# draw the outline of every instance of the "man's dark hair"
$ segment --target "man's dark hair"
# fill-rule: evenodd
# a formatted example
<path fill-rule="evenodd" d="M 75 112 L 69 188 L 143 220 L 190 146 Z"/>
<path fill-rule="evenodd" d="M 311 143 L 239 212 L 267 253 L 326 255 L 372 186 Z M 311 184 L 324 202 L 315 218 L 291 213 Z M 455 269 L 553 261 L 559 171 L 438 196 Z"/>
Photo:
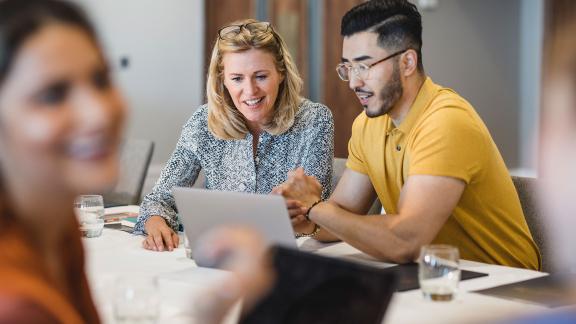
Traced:
<path fill-rule="evenodd" d="M 345 37 L 353 35 L 360 32 L 367 31 L 378 33 L 378 42 L 379 46 L 392 52 L 411 48 L 416 51 L 418 55 L 418 70 L 423 72 L 423 67 L 421 50 L 422 46 L 422 27 L 421 16 L 416 6 L 406 0 L 372 0 L 358 5 L 347 12 L 343 17 L 341 23 L 341 35 Z"/>

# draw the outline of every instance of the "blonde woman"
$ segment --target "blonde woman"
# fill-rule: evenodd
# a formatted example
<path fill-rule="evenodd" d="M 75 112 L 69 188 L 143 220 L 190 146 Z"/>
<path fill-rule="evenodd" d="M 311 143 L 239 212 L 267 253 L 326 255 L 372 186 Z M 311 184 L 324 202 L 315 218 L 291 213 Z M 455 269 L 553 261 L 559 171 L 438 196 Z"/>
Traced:
<path fill-rule="evenodd" d="M 307 174 L 316 177 L 325 189 L 322 197 L 327 197 L 331 187 L 333 148 L 333 120 L 330 110 L 325 106 L 300 97 L 302 83 L 293 60 L 283 40 L 269 23 L 250 19 L 234 23 L 219 30 L 211 58 L 207 84 L 208 103 L 198 108 L 184 127 L 176 148 L 152 191 L 144 199 L 135 232 L 148 234 L 143 243 L 144 248 L 156 251 L 171 250 L 178 245 L 177 232 L 179 225 L 175 203 L 171 191 L 174 186 L 193 186 L 201 169 L 206 173 L 206 189 L 267 194 L 276 186 L 284 182 L 289 171 L 301 167 Z M 295 202 L 287 201 L 290 214 L 305 213 L 305 207 Z"/>

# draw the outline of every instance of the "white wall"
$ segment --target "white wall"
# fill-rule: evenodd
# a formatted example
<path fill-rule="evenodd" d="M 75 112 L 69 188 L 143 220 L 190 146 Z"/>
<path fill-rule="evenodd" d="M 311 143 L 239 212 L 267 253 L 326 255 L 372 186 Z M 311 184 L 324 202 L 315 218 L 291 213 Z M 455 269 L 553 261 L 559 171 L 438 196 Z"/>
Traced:
<path fill-rule="evenodd" d="M 161 164 L 165 162 L 174 148 L 182 126 L 197 107 L 204 101 L 204 87 L 202 80 L 204 57 L 204 1 L 196 0 L 75 0 L 83 6 L 96 23 L 108 55 L 116 71 L 116 78 L 122 89 L 131 109 L 128 128 L 126 136 L 134 138 L 151 139 L 156 145 L 152 164 Z M 127 69 L 120 68 L 120 57 L 128 57 L 131 63 Z"/>
<path fill-rule="evenodd" d="M 544 0 L 523 0 L 521 3 L 521 42 L 520 49 L 521 53 L 520 60 L 520 121 L 521 125 L 520 130 L 520 168 L 536 173 L 537 167 L 538 144 L 541 100 L 542 73 L 541 69 L 542 63 L 544 20 Z"/>
<path fill-rule="evenodd" d="M 519 162 L 519 104 L 519 98 L 520 12 L 520 0 L 440 0 L 438 8 L 433 11 L 422 11 L 423 21 L 423 60 L 426 71 L 437 83 L 454 89 L 472 104 L 486 123 L 509 168 L 517 167 Z"/>
<path fill-rule="evenodd" d="M 439 0 L 437 9 L 432 11 L 422 11 L 424 45 L 423 54 L 425 68 L 436 82 L 454 89 L 472 103 L 487 125 L 509 168 L 532 171 L 535 165 L 536 144 L 539 102 L 543 20 L 543 0 Z"/>

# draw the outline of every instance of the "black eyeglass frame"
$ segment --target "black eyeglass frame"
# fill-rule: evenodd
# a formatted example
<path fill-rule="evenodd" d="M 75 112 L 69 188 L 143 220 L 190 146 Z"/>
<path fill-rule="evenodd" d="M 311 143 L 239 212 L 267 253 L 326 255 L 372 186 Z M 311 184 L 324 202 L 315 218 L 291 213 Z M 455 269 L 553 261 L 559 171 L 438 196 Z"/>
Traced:
<path fill-rule="evenodd" d="M 402 54 L 411 49 L 412 48 L 406 48 L 406 49 L 395 52 L 377 61 L 370 64 L 358 63 L 359 66 L 365 66 L 367 72 L 374 66 L 378 64 L 388 60 L 394 57 Z M 350 75 L 352 68 L 353 70 L 353 66 L 352 64 L 347 62 L 348 63 L 341 63 L 336 66 L 336 71 L 340 79 L 347 82 L 351 79 L 350 77 L 346 78 L 345 78 L 339 73 L 339 69 L 342 67 L 346 68 L 348 71 L 348 75 Z M 357 71 L 356 73 L 356 77 L 359 77 L 359 73 Z"/>

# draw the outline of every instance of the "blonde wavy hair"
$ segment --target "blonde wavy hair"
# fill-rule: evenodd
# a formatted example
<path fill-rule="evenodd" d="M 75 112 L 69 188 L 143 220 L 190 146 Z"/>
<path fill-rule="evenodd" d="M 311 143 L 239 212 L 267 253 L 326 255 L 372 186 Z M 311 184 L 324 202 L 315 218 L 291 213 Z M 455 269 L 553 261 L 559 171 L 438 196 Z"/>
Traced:
<path fill-rule="evenodd" d="M 301 101 L 302 79 L 284 41 L 270 25 L 269 27 L 249 28 L 240 28 L 223 39 L 218 34 L 212 53 L 208 73 L 206 90 L 208 103 L 208 126 L 210 130 L 218 139 L 243 139 L 249 131 L 243 116 L 236 108 L 228 91 L 224 85 L 223 64 L 223 54 L 243 52 L 252 49 L 260 49 L 273 55 L 277 71 L 284 77 L 280 85 L 274 108 L 274 116 L 262 129 L 274 135 L 282 134 L 292 126 Z M 253 19 L 247 19 L 234 22 L 227 27 L 261 22 Z"/>

